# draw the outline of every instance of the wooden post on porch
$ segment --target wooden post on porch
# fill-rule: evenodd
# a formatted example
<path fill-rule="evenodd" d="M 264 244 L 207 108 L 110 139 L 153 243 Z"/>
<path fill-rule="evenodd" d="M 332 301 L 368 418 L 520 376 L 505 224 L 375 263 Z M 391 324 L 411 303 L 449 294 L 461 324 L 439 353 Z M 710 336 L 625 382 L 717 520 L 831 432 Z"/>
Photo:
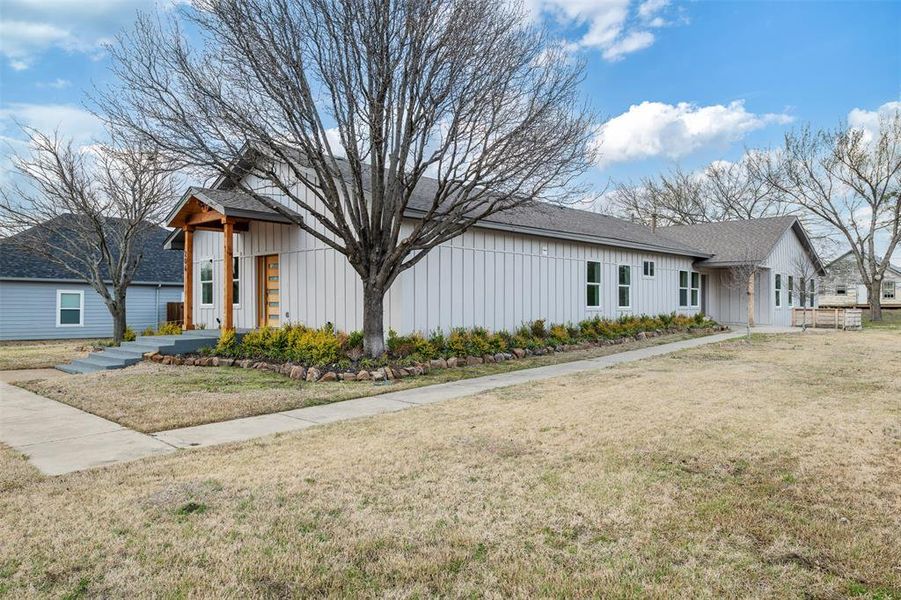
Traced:
<path fill-rule="evenodd" d="M 222 326 L 223 330 L 229 330 L 234 328 L 233 320 L 233 222 L 228 219 L 223 219 L 223 283 L 224 287 L 223 302 L 223 317 Z"/>
<path fill-rule="evenodd" d="M 747 283 L 747 293 L 748 297 L 747 299 L 748 321 L 749 326 L 753 327 L 755 324 L 755 304 L 754 300 L 755 296 L 755 277 L 756 273 L 751 273 Z"/>
<path fill-rule="evenodd" d="M 184 293 L 183 316 L 183 327 L 186 331 L 194 329 L 193 322 L 193 238 L 194 226 L 186 226 L 184 229 L 184 272 L 183 287 Z"/>

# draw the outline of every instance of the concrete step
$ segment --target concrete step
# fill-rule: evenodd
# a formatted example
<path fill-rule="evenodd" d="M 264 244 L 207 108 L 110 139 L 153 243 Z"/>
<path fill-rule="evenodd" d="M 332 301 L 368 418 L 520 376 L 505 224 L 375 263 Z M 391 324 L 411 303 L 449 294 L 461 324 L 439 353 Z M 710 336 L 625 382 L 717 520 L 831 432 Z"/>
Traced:
<path fill-rule="evenodd" d="M 95 365 L 99 367 L 108 369 L 113 368 L 123 368 L 127 365 L 127 361 L 121 358 L 110 356 L 103 353 L 93 353 L 80 360 L 83 363 L 91 365 Z"/>
<path fill-rule="evenodd" d="M 134 352 L 125 351 L 117 349 L 108 349 L 102 352 L 90 355 L 90 356 L 106 360 L 116 361 L 124 366 L 129 366 L 137 363 L 143 360 L 143 354 Z"/>
<path fill-rule="evenodd" d="M 115 347 L 108 348 L 101 352 L 103 355 L 114 356 L 126 359 L 136 359 L 140 360 L 146 352 L 142 349 L 135 347 L 127 347 L 121 346 L 117 348 Z M 146 350 L 148 352 L 154 350 Z"/>
<path fill-rule="evenodd" d="M 68 364 L 61 365 L 57 365 L 55 369 L 71 374 L 83 374 L 106 370 L 105 368 L 85 362 L 83 359 L 80 359 Z"/>
<path fill-rule="evenodd" d="M 157 352 L 161 354 L 171 355 L 191 353 L 196 352 L 202 348 L 213 346 L 217 343 L 219 335 L 218 330 L 196 330 L 180 335 L 152 336 L 138 336 L 135 341 L 122 343 L 119 347 L 106 348 L 102 351 L 91 353 L 87 357 L 74 361 L 67 365 L 60 365 L 55 368 L 68 373 L 87 373 L 113 369 L 118 369 L 138 363 L 142 360 L 144 354 Z"/>

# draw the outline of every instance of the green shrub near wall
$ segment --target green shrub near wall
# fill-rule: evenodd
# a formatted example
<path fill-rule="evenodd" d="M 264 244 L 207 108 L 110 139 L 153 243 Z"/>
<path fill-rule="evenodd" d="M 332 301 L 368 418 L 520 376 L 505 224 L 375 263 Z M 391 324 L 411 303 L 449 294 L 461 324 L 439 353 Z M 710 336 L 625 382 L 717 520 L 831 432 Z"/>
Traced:
<path fill-rule="evenodd" d="M 683 331 L 693 328 L 709 327 L 717 325 L 702 314 L 690 317 L 673 313 L 654 316 L 624 316 L 614 320 L 595 317 L 576 324 L 547 324 L 542 320 L 525 323 L 512 333 L 506 331 L 490 332 L 484 328 L 455 328 L 446 334 L 439 330 L 426 337 L 419 333 L 401 336 L 389 329 L 386 346 L 387 354 L 382 360 L 420 362 L 438 358 L 481 356 L 506 352 L 514 348 L 533 350 L 588 342 L 593 343 L 632 337 L 641 332 L 660 331 Z M 247 333 L 238 341 L 233 331 L 223 333 L 214 353 L 220 356 L 290 362 L 309 366 L 348 365 L 363 357 L 363 334 L 358 331 L 347 333 L 337 331 L 330 325 L 320 328 L 312 328 L 299 324 L 287 324 L 279 328 L 264 327 Z"/>

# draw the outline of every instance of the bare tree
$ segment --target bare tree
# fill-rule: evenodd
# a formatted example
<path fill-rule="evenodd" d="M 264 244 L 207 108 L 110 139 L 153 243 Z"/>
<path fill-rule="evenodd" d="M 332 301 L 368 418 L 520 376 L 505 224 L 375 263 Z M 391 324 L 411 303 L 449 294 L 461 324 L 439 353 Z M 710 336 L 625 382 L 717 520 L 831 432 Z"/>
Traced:
<path fill-rule="evenodd" d="M 799 289 L 798 289 L 800 304 L 802 311 L 802 327 L 805 331 L 807 327 L 807 308 L 815 308 L 815 291 L 817 272 L 814 266 L 808 258 L 804 255 L 797 255 L 792 264 L 794 273 L 798 280 Z"/>
<path fill-rule="evenodd" d="M 727 268 L 723 282 L 726 287 L 746 294 L 746 309 L 745 321 L 747 337 L 751 337 L 751 329 L 755 324 L 755 309 L 756 277 L 761 268 L 760 263 L 752 259 L 750 249 L 745 254 L 746 258 Z"/>
<path fill-rule="evenodd" d="M 146 16 L 112 48 L 115 70 L 124 85 L 97 97 L 112 121 L 137 139 L 149 141 L 184 166 L 223 176 L 230 184 L 288 218 L 309 235 L 346 256 L 362 280 L 364 344 L 369 356 L 384 352 L 383 297 L 398 275 L 421 260 L 433 247 L 455 237 L 489 215 L 540 200 L 562 202 L 586 191 L 575 183 L 591 164 L 595 119 L 577 97 L 584 67 L 532 26 L 522 9 L 500 0 L 199 0 L 192 9 L 177 13 L 194 26 L 190 44 L 176 20 L 162 24 Z M 435 177 L 420 217 L 407 228 L 401 228 L 412 195 L 426 175 Z M 246 170 L 264 185 L 252 187 L 232 170 L 232 159 L 246 147 L 256 155 Z M 263 192 L 275 190 L 302 216 L 298 219 Z"/>
<path fill-rule="evenodd" d="M 755 170 L 790 200 L 826 224 L 850 245 L 863 281 L 869 290 L 870 318 L 881 321 L 881 285 L 892 255 L 901 240 L 901 110 L 879 116 L 879 132 L 871 139 L 867 131 L 846 126 L 830 131 L 813 132 L 809 127 L 786 135 L 784 149 L 778 154 L 758 154 L 754 164 Z M 886 247 L 880 256 L 876 250 L 877 236 L 884 236 Z"/>
<path fill-rule="evenodd" d="M 96 145 L 79 149 L 54 134 L 50 135 L 25 127 L 31 152 L 14 155 L 12 166 L 21 179 L 0 190 L 0 223 L 10 235 L 4 242 L 14 248 L 42 258 L 65 269 L 74 277 L 88 283 L 103 299 L 113 319 L 113 337 L 117 343 L 121 342 L 126 328 L 126 293 L 142 260 L 143 241 L 159 218 L 162 210 L 175 196 L 175 188 L 170 170 L 157 154 L 145 151 L 143 147 L 124 144 Z"/>
<path fill-rule="evenodd" d="M 797 208 L 781 201 L 781 195 L 765 180 L 754 176 L 746 158 L 737 162 L 714 162 L 701 172 L 687 172 L 678 167 L 656 177 L 644 177 L 638 184 L 624 183 L 617 185 L 612 197 L 613 209 L 620 213 L 636 217 L 645 224 L 680 225 L 755 218 L 788 214 Z"/>

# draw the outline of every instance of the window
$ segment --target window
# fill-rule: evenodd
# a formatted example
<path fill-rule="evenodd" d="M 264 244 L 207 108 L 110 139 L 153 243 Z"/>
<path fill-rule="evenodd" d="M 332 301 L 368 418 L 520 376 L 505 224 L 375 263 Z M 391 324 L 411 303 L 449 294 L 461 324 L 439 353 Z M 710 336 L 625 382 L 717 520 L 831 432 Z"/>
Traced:
<path fill-rule="evenodd" d="M 691 272 L 691 307 L 698 307 L 700 303 L 700 274 L 696 272 Z"/>
<path fill-rule="evenodd" d="M 586 281 L 587 283 L 587 307 L 600 307 L 600 301 L 601 262 L 589 261 L 586 263 L 587 267 Z"/>
<path fill-rule="evenodd" d="M 892 280 L 884 280 L 882 284 L 882 299 L 895 299 L 896 295 L 896 282 Z"/>
<path fill-rule="evenodd" d="M 213 305 L 213 267 L 211 259 L 210 261 L 202 262 L 200 271 L 201 293 L 201 305 Z"/>
<path fill-rule="evenodd" d="M 618 308 L 631 308 L 631 267 L 627 265 L 620 265 L 618 268 Z"/>
<path fill-rule="evenodd" d="M 233 257 L 232 277 L 233 295 L 233 305 L 240 305 L 240 272 L 239 268 L 240 262 L 239 257 Z"/>
<path fill-rule="evenodd" d="M 679 307 L 689 307 L 689 271 L 679 271 Z"/>
<path fill-rule="evenodd" d="M 807 300 L 807 288 L 806 281 L 802 276 L 798 282 L 800 301 L 799 307 L 803 308 L 806 306 Z"/>
<path fill-rule="evenodd" d="M 843 296 L 847 295 L 847 286 L 844 284 L 837 284 L 836 287 L 835 291 L 836 295 L 840 295 Z"/>
<path fill-rule="evenodd" d="M 815 299 L 815 293 L 816 295 L 815 287 L 815 283 L 813 279 L 809 279 L 809 290 L 808 295 L 809 307 L 813 308 L 816 306 Z"/>
<path fill-rule="evenodd" d="M 72 327 L 83 326 L 83 305 L 84 297 L 82 291 L 71 291 L 57 290 L 57 327 Z"/>
<path fill-rule="evenodd" d="M 655 277 L 655 261 L 643 261 L 643 276 L 646 277 L 651 278 Z"/>
<path fill-rule="evenodd" d="M 782 307 L 782 275 L 777 273 L 775 276 L 775 307 Z"/>
<path fill-rule="evenodd" d="M 794 280 L 793 276 L 789 275 L 787 280 L 788 282 L 788 293 L 787 302 L 788 306 L 793 306 L 793 302 L 794 300 L 793 296 L 794 290 Z"/>

